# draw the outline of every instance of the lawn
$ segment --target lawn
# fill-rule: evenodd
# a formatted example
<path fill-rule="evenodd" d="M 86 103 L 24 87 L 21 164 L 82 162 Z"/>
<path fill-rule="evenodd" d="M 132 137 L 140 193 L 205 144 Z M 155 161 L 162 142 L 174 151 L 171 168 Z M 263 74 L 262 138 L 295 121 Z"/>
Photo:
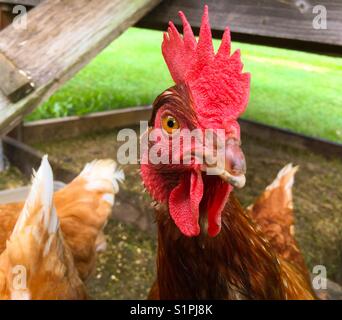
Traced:
<path fill-rule="evenodd" d="M 251 72 L 252 78 L 251 98 L 248 108 L 243 117 L 309 135 L 323 138 L 342 143 L 342 59 L 275 48 L 238 43 L 234 43 L 232 47 L 241 49 L 246 71 Z M 91 112 L 122 108 L 132 106 L 151 104 L 156 96 L 173 83 L 162 58 L 160 47 L 162 36 L 162 32 L 141 29 L 131 28 L 115 41 L 45 103 L 35 110 L 26 120 L 33 120 L 72 115 L 83 115 Z M 219 41 L 215 41 L 215 46 L 218 47 Z"/>

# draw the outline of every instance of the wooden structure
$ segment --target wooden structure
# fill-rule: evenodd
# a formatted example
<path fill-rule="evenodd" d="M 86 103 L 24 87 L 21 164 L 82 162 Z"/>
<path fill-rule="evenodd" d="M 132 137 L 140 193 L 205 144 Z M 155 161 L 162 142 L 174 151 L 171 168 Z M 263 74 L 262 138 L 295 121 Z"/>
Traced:
<path fill-rule="evenodd" d="M 0 30 L 4 29 L 7 26 L 11 23 L 14 17 L 14 15 L 12 12 L 12 6 L 8 5 L 4 3 L 0 3 Z"/>
<path fill-rule="evenodd" d="M 4 29 L 0 34 L 0 62 L 2 69 L 0 88 L 0 134 L 6 133 L 20 122 L 23 116 L 32 110 L 46 99 L 66 81 L 70 78 L 112 41 L 128 28 L 135 23 L 157 4 L 160 0 L 133 0 L 129 1 L 113 0 L 71 0 L 65 1 L 57 0 L 45 0 L 27 14 L 28 21 L 26 29 L 19 29 L 11 25 Z"/>
<path fill-rule="evenodd" d="M 138 23 L 139 26 L 166 30 L 167 22 L 172 19 L 176 24 L 181 25 L 177 14 L 180 9 L 186 13 L 191 25 L 198 29 L 200 25 L 203 6 L 207 3 L 210 7 L 210 21 L 214 36 L 221 37 L 224 27 L 229 26 L 232 32 L 232 39 L 238 41 L 297 49 L 325 53 L 342 54 L 342 1 L 336 0 L 222 0 L 218 1 L 190 0 L 165 0 Z M 320 13 L 324 19 L 324 9 L 326 9 L 327 29 L 315 29 L 314 21 Z"/>
<path fill-rule="evenodd" d="M 67 80 L 71 77 L 123 31 L 130 26 L 138 22 L 138 26 L 165 29 L 170 18 L 178 23 L 177 11 L 181 9 L 186 12 L 192 25 L 199 28 L 204 1 L 190 0 L 185 1 L 175 0 L 165 0 L 150 13 L 145 15 L 161 1 L 157 0 L 137 0 L 131 1 L 109 0 L 71 0 L 67 1 L 55 0 L 0 0 L 1 8 L 20 4 L 37 7 L 28 13 L 28 22 L 26 30 L 18 29 L 11 25 L 0 33 L 0 71 L 2 79 L 0 86 L 0 134 L 5 134 L 18 124 L 24 115 L 31 111 L 46 99 Z M 225 26 L 230 25 L 235 40 L 239 40 L 332 53 L 340 53 L 342 46 L 342 3 L 334 0 L 311 1 L 307 0 L 227 0 L 210 2 L 211 23 L 215 36 L 220 36 Z M 313 9 L 316 4 L 326 8 L 328 21 L 327 29 L 314 29 L 313 24 L 314 16 Z M 13 13 L 1 10 L 1 21 L 2 27 L 13 18 Z"/>

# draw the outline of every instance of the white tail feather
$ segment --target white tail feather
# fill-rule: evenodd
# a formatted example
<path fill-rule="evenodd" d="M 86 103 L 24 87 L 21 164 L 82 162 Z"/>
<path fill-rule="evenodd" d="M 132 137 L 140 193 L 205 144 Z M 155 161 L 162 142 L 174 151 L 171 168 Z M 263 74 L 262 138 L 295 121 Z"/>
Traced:
<path fill-rule="evenodd" d="M 278 172 L 277 176 L 273 182 L 268 186 L 267 186 L 266 190 L 270 190 L 279 187 L 281 181 L 283 177 L 287 176 L 288 180 L 285 186 L 285 190 L 287 191 L 291 191 L 291 189 L 294 183 L 294 177 L 299 168 L 298 166 L 293 167 L 292 163 L 290 163 L 285 166 Z"/>
<path fill-rule="evenodd" d="M 95 160 L 87 164 L 86 165 L 80 174 L 80 176 L 86 179 L 88 183 L 86 187 L 90 190 L 100 190 L 105 189 L 106 182 L 110 182 L 113 187 L 113 192 L 114 194 L 118 193 L 119 189 L 119 182 L 123 182 L 125 178 L 123 170 L 117 169 L 117 163 L 109 158 L 104 160 Z"/>
<path fill-rule="evenodd" d="M 15 235 L 26 227 L 29 219 L 33 214 L 37 214 L 34 220 L 37 224 L 42 223 L 49 234 L 55 233 L 59 226 L 59 220 L 54 207 L 53 206 L 53 173 L 50 164 L 49 164 L 47 155 L 45 155 L 37 172 L 33 173 L 31 190 L 20 215 L 14 228 L 12 235 L 13 237 Z M 41 204 L 41 210 L 38 212 L 34 212 L 33 210 L 37 204 Z"/>

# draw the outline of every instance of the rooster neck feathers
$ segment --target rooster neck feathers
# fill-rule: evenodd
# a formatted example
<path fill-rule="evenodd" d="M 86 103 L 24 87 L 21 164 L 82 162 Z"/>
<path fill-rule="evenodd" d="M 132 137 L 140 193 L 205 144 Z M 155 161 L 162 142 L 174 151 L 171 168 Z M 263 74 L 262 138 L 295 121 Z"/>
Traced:
<path fill-rule="evenodd" d="M 172 222 L 165 206 L 157 207 L 157 220 L 159 228 L 158 243 L 158 280 L 159 294 L 161 299 L 270 299 L 284 299 L 285 295 L 281 285 L 279 262 L 275 256 L 268 242 L 263 239 L 259 231 L 255 229 L 253 222 L 244 212 L 232 193 L 222 215 L 222 230 L 218 236 L 214 238 L 208 237 L 204 231 L 197 238 L 189 238 L 181 234 L 177 228 Z M 204 217 L 200 223 L 205 223 Z"/>

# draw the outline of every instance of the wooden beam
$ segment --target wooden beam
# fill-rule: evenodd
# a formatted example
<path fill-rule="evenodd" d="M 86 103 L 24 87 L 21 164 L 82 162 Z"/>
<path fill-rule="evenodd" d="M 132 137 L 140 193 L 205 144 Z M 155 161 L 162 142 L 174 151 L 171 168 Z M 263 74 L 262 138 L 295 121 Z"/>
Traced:
<path fill-rule="evenodd" d="M 52 140 L 66 139 L 79 136 L 83 134 L 101 132 L 111 130 L 122 127 L 136 125 L 142 120 L 149 120 L 151 113 L 151 106 L 146 107 L 135 107 L 103 112 L 98 112 L 83 116 L 73 116 L 54 119 L 40 120 L 26 123 L 21 126 L 19 130 L 15 130 L 13 135 L 18 139 L 22 139 L 23 142 L 27 143 L 42 142 Z"/>
<path fill-rule="evenodd" d="M 11 103 L 4 94 L 0 92 L 0 134 L 6 133 L 19 123 L 23 116 L 31 111 L 45 100 L 65 82 L 69 79 L 121 33 L 135 23 L 157 4 L 160 0 L 132 0 L 128 1 L 114 0 L 110 1 L 106 0 L 46 0 L 29 12 L 27 18 L 27 29 L 23 30 L 10 25 L 0 33 L 0 52 L 4 53 L 17 67 L 31 77 L 36 86 L 36 90 L 28 96 L 16 103 Z"/>
<path fill-rule="evenodd" d="M 12 6 L 5 4 L 0 3 L 0 31 L 6 27 L 10 24 L 11 24 L 14 17 L 14 14 L 10 11 L 12 10 Z"/>
<path fill-rule="evenodd" d="M 0 85 L 0 89 L 5 96 L 12 102 L 16 102 L 29 94 L 34 89 L 34 85 L 29 77 L 25 73 L 25 72 L 19 69 L 5 56 L 0 52 L 0 72 L 2 79 Z"/>
<path fill-rule="evenodd" d="M 178 14 L 179 9 L 183 11 L 198 34 L 204 4 L 208 4 L 211 24 L 214 37 L 221 37 L 225 26 L 230 26 L 233 36 L 233 40 L 290 48 L 327 53 L 342 54 L 342 1 L 336 0 L 240 0 L 215 0 L 209 1 L 199 0 L 165 0 L 149 14 L 140 21 L 136 26 L 166 30 L 169 19 L 173 20 L 179 27 L 181 23 Z M 327 29 L 314 29 L 312 20 L 318 15 L 313 13 L 313 7 L 317 5 L 324 6 L 327 10 Z"/>
<path fill-rule="evenodd" d="M 16 166 L 26 177 L 31 177 L 33 168 L 37 169 L 40 166 L 41 160 L 44 154 L 42 152 L 35 149 L 17 140 L 10 137 L 3 137 L 3 143 L 4 153 L 12 165 Z M 70 182 L 76 175 L 75 173 L 65 169 L 60 166 L 56 160 L 50 158 L 49 161 L 53 170 L 55 179 L 65 182 Z"/>
<path fill-rule="evenodd" d="M 1 138 L 0 140 L 0 172 L 3 172 L 5 169 L 5 159 L 3 149 L 3 143 Z"/>
<path fill-rule="evenodd" d="M 243 119 L 239 119 L 240 124 L 242 133 L 267 141 L 271 140 L 276 141 L 280 144 L 298 149 L 304 150 L 308 150 L 314 153 L 319 154 L 328 158 L 342 158 L 342 144 L 340 143 L 333 142 L 323 139 L 309 136 L 291 131 L 287 129 L 278 128 L 276 127 L 260 123 L 255 121 Z"/>

